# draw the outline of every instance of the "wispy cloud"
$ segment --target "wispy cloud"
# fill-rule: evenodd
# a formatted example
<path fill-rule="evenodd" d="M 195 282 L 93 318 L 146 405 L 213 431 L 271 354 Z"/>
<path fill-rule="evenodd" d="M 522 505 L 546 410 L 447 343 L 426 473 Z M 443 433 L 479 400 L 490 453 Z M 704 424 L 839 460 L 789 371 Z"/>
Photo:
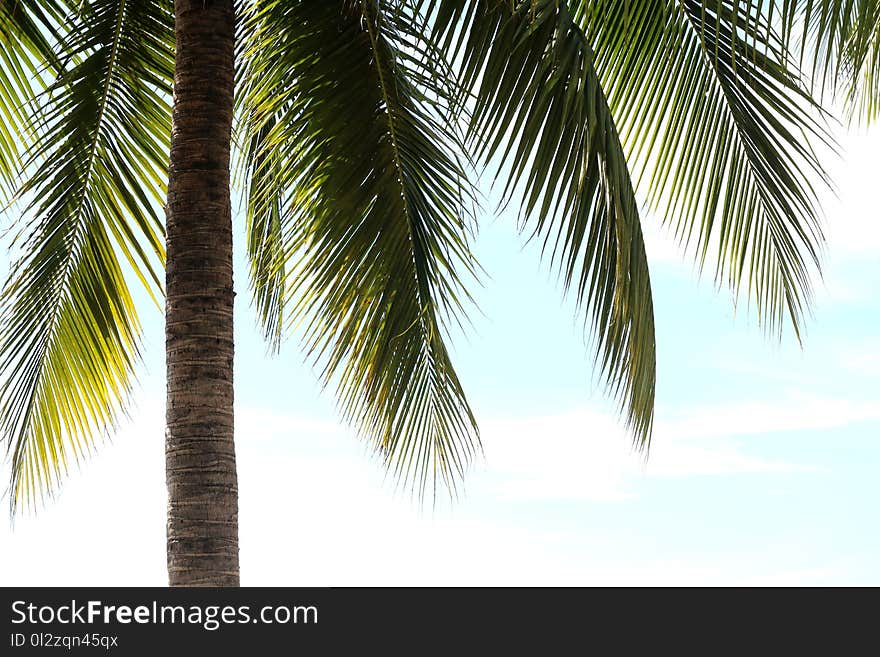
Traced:
<path fill-rule="evenodd" d="M 880 164 L 880 130 L 872 130 L 862 134 L 851 133 L 840 135 L 842 159 L 829 161 L 829 175 L 839 188 L 837 198 L 827 194 L 823 203 L 827 217 L 826 227 L 831 253 L 875 256 L 880 246 L 880 213 L 876 199 L 877 186 L 876 173 Z"/>
<path fill-rule="evenodd" d="M 854 373 L 880 378 L 880 337 L 873 337 L 844 345 L 836 349 L 835 356 L 838 363 L 844 370 Z M 880 399 L 876 405 L 880 407 Z"/>
<path fill-rule="evenodd" d="M 477 483 L 489 495 L 500 495 L 508 499 L 529 500 L 554 498 L 611 501 L 631 499 L 638 496 L 639 484 L 651 477 L 680 477 L 764 473 L 797 473 L 814 471 L 816 467 L 806 464 L 769 460 L 750 454 L 736 437 L 802 429 L 829 428 L 880 414 L 875 410 L 833 400 L 804 400 L 804 404 L 784 406 L 757 402 L 701 408 L 658 422 L 648 462 L 631 448 L 628 436 L 614 417 L 597 410 L 585 409 L 555 415 L 488 421 L 483 424 L 487 463 L 478 470 Z"/>
<path fill-rule="evenodd" d="M 662 421 L 658 429 L 658 435 L 673 439 L 704 438 L 766 434 L 794 431 L 811 431 L 846 426 L 861 422 L 880 419 L 880 400 L 860 401 L 791 393 L 785 397 L 768 401 L 747 401 L 702 407 L 697 409 L 680 411 L 673 417 Z"/>
<path fill-rule="evenodd" d="M 639 500 L 645 482 L 673 478 L 772 473 L 806 473 L 815 469 L 809 464 L 773 461 L 755 455 L 738 437 L 789 429 L 838 426 L 877 414 L 839 400 L 804 400 L 802 405 L 742 404 L 702 409 L 673 418 L 660 417 L 649 464 L 630 449 L 628 439 L 613 415 L 589 408 L 544 416 L 492 419 L 482 422 L 487 458 L 470 476 L 465 497 L 451 514 L 442 508 L 435 516 L 392 494 L 377 465 L 364 457 L 367 451 L 348 431 L 331 421 L 242 408 L 238 414 L 243 569 L 246 584 L 348 585 L 425 584 L 679 584 L 773 582 L 817 583 L 837 577 L 822 564 L 792 565 L 791 571 L 751 566 L 745 558 L 732 565 L 711 554 L 703 561 L 683 557 L 662 561 L 648 557 L 634 561 L 614 554 L 621 536 L 601 530 L 562 532 L 530 525 L 527 515 L 504 520 L 509 510 L 562 501 L 597 504 Z M 160 585 L 164 583 L 164 503 L 161 404 L 146 404 L 111 447 L 104 448 L 83 471 L 70 478 L 58 499 L 36 518 L 22 518 L 14 533 L 0 540 L 0 579 L 9 585 L 126 584 Z M 41 563 L 40 569 L 17 569 L 15 563 Z M 59 551 L 58 536 L 70 537 Z"/>

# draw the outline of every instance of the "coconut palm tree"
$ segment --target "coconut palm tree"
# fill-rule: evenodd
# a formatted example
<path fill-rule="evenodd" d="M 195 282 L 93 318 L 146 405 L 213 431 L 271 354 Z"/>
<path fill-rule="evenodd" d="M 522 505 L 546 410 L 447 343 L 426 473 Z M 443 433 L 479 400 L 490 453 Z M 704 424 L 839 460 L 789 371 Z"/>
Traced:
<path fill-rule="evenodd" d="M 141 335 L 131 285 L 142 285 L 166 305 L 168 566 L 171 585 L 233 585 L 239 582 L 233 404 L 231 161 L 241 175 L 254 306 L 274 348 L 296 325 L 326 384 L 334 387 L 342 416 L 373 444 L 397 478 L 421 494 L 443 485 L 453 490 L 479 446 L 478 428 L 445 344 L 450 327 L 466 321 L 468 286 L 481 271 L 469 248 L 477 216 L 475 180 L 486 168 L 519 213 L 523 234 L 541 242 L 595 340 L 596 360 L 637 447 L 648 448 L 653 418 L 655 382 L 654 319 L 637 189 L 701 265 L 713 261 L 717 279 L 753 302 L 760 322 L 772 331 L 801 327 L 822 240 L 811 177 L 820 168 L 809 145 L 825 136 L 773 15 L 774 2 L 680 0 L 249 0 L 29 0 L 0 0 L 0 109 L 0 161 L 4 193 L 21 211 L 13 244 L 17 256 L 3 294 L 0 333 L 0 429 L 9 453 L 12 511 L 54 491 L 67 468 L 85 454 L 127 406 Z"/>

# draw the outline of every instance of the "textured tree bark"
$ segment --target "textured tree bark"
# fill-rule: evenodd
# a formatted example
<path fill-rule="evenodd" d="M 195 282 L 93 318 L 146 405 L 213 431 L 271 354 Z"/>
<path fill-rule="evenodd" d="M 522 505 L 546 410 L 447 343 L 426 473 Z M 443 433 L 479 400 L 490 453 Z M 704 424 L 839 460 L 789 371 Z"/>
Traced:
<path fill-rule="evenodd" d="M 167 559 L 170 586 L 238 586 L 239 580 L 237 479 L 233 434 L 233 312 L 232 237 L 229 170 L 234 81 L 234 0 L 175 0 L 176 56 L 170 170 L 167 205 L 166 330 L 167 387 L 166 412 L 166 481 L 168 494 Z"/>

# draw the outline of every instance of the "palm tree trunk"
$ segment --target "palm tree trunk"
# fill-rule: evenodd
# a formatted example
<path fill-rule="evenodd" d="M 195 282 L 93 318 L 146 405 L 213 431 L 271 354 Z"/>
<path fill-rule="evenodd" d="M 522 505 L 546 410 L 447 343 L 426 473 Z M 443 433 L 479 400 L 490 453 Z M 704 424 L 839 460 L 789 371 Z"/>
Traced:
<path fill-rule="evenodd" d="M 167 386 L 166 429 L 166 480 L 168 493 L 167 556 L 169 583 L 173 586 L 238 586 L 239 580 L 237 479 L 233 435 L 233 311 L 232 240 L 229 169 L 234 80 L 234 0 L 175 0 L 176 63 L 174 85 L 173 126 L 167 208 L 166 331 Z"/>

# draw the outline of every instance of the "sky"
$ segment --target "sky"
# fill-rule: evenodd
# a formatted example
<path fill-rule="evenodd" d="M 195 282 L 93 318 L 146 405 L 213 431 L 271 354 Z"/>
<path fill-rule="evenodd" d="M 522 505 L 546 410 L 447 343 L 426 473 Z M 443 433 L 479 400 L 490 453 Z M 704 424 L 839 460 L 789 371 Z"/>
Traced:
<path fill-rule="evenodd" d="M 824 196 L 828 250 L 802 347 L 789 334 L 780 342 L 765 335 L 743 306 L 735 312 L 729 292 L 714 287 L 710 271 L 701 276 L 650 214 L 644 219 L 654 293 L 658 354 L 656 425 L 649 459 L 633 451 L 621 421 L 594 373 L 582 326 L 534 245 L 524 245 L 509 214 L 484 219 L 474 249 L 488 275 L 477 289 L 472 330 L 454 340 L 453 357 L 481 427 L 485 455 L 471 468 L 460 500 L 426 509 L 392 485 L 365 444 L 337 419 L 331 392 L 321 392 L 316 373 L 293 342 L 286 343 L 280 357 L 268 357 L 247 299 L 241 213 L 237 214 L 236 435 L 240 490 L 241 582 L 250 586 L 429 585 L 880 585 L 880 529 L 875 521 L 880 461 L 880 216 L 877 197 L 880 130 L 841 133 L 841 158 L 828 163 L 838 194 Z M 12 585 L 165 586 L 163 321 L 159 310 L 144 308 L 145 350 L 131 419 L 80 468 L 70 474 L 59 494 L 36 513 L 0 523 L 0 585 Z"/>

